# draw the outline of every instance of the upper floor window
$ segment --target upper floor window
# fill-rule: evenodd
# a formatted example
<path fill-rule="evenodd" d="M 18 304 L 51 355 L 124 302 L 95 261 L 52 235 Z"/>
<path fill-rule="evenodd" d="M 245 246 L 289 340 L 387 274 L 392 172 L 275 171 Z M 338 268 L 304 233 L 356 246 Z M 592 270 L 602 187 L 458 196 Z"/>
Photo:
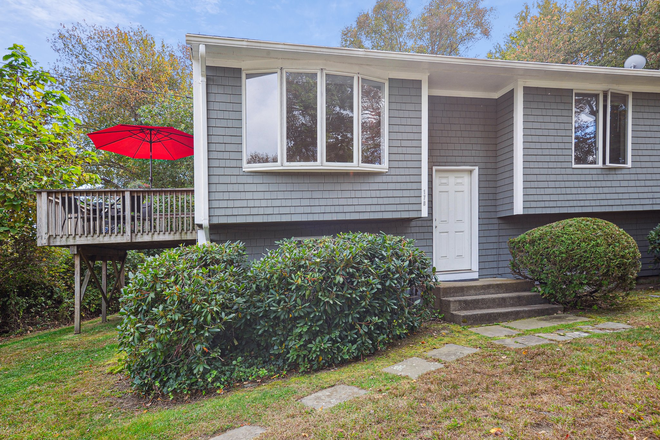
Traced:
<path fill-rule="evenodd" d="M 327 72 L 323 69 L 315 71 L 281 69 L 277 71 L 245 73 L 244 126 L 244 169 L 278 169 L 379 170 L 387 170 L 386 101 L 387 85 L 385 81 L 364 78 L 359 75 Z"/>
<path fill-rule="evenodd" d="M 617 167 L 630 165 L 631 127 L 630 103 L 631 97 L 629 93 L 613 91 L 606 92 L 574 92 L 574 123 L 573 160 L 574 166 L 604 166 Z"/>

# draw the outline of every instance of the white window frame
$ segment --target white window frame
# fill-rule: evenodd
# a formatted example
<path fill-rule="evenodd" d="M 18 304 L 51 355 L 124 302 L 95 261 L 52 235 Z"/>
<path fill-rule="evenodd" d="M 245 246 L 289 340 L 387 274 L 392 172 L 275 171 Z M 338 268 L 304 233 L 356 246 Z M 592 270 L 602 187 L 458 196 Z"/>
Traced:
<path fill-rule="evenodd" d="M 630 168 L 631 164 L 632 125 L 632 93 L 621 91 L 613 89 L 608 90 L 606 129 L 608 136 L 604 143 L 606 162 L 603 166 L 610 168 Z M 626 122 L 627 126 L 626 138 L 626 158 L 627 160 L 625 164 L 611 164 L 609 156 L 610 152 L 609 143 L 610 126 L 611 120 L 610 116 L 611 108 L 611 99 L 612 93 L 615 93 L 627 96 L 627 118 Z"/>
<path fill-rule="evenodd" d="M 578 90 L 573 90 L 572 113 L 571 123 L 572 125 L 572 164 L 573 168 L 593 169 L 594 168 L 631 168 L 632 124 L 632 93 L 613 89 L 603 90 L 596 90 L 580 89 Z M 597 164 L 575 164 L 575 104 L 576 94 L 598 94 L 597 138 Z M 610 130 L 610 111 L 611 93 L 616 93 L 628 96 L 627 133 L 627 164 L 609 164 L 609 136 L 606 139 L 603 135 L 604 131 L 609 135 Z M 606 112 L 605 131 L 603 127 L 603 112 L 606 107 Z M 604 93 L 607 93 L 607 103 L 604 102 Z M 606 155 L 606 160 L 603 164 L 603 156 Z"/>
<path fill-rule="evenodd" d="M 242 139 L 243 171 L 250 172 L 266 171 L 273 172 L 317 171 L 326 172 L 387 172 L 389 168 L 389 83 L 387 79 L 360 75 L 359 73 L 320 69 L 279 68 L 269 69 L 242 70 Z M 278 131 L 278 161 L 271 163 L 247 164 L 247 142 L 246 79 L 247 75 L 256 73 L 277 73 L 278 95 L 279 99 L 278 114 L 274 116 L 279 118 Z M 307 73 L 317 73 L 317 162 L 287 162 L 286 157 L 286 72 Z M 328 162 L 325 157 L 326 149 L 326 74 L 353 77 L 355 90 L 353 102 L 354 108 L 354 130 L 353 163 Z M 384 125 L 383 156 L 381 165 L 362 163 L 361 126 L 361 97 L 362 79 L 376 81 L 384 84 L 384 103 L 381 120 Z"/>

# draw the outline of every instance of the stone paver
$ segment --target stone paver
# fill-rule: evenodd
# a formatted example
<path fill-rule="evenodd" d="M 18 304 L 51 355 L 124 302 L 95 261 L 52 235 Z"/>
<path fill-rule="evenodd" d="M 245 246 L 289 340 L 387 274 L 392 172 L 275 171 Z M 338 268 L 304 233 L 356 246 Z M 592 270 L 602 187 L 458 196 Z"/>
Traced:
<path fill-rule="evenodd" d="M 613 322 L 606 322 L 604 323 L 598 324 L 594 326 L 596 329 L 603 330 L 622 330 L 634 328 L 632 326 L 625 324 Z"/>
<path fill-rule="evenodd" d="M 654 298 L 660 298 L 660 295 L 648 295 L 649 297 Z"/>
<path fill-rule="evenodd" d="M 209 440 L 249 440 L 253 439 L 257 437 L 261 434 L 266 432 L 266 429 L 258 426 L 242 426 L 242 427 L 228 431 L 221 435 L 214 437 Z"/>
<path fill-rule="evenodd" d="M 566 341 L 570 341 L 572 338 L 558 334 L 554 333 L 539 333 L 534 336 L 536 336 L 554 341 L 561 342 Z"/>
<path fill-rule="evenodd" d="M 553 343 L 552 341 L 540 337 L 528 335 L 514 338 L 503 339 L 492 341 L 493 343 L 503 345 L 510 348 L 522 348 L 542 344 Z"/>
<path fill-rule="evenodd" d="M 452 344 L 446 344 L 443 348 L 437 349 L 431 351 L 425 354 L 431 357 L 445 361 L 451 361 L 459 359 L 468 355 L 479 351 L 479 349 L 468 347 Z"/>
<path fill-rule="evenodd" d="M 307 406 L 317 409 L 334 407 L 336 405 L 367 393 L 366 391 L 356 387 L 344 385 L 338 385 L 325 389 L 304 398 L 299 401 Z"/>
<path fill-rule="evenodd" d="M 590 333 L 582 332 L 578 331 L 574 331 L 572 332 L 560 333 L 563 335 L 572 339 L 580 338 L 585 337 L 590 335 Z"/>
<path fill-rule="evenodd" d="M 584 321 L 590 321 L 590 319 L 585 317 L 580 317 L 568 314 L 559 314 L 555 315 L 533 318 L 531 318 L 505 323 L 506 326 L 521 330 L 528 330 L 547 327 Z"/>
<path fill-rule="evenodd" d="M 503 327 L 498 325 L 493 326 L 487 326 L 483 327 L 471 328 L 469 330 L 488 337 L 499 337 L 512 336 L 520 333 L 514 330 Z"/>
<path fill-rule="evenodd" d="M 417 379 L 421 375 L 427 372 L 436 370 L 443 367 L 443 365 L 439 363 L 427 361 L 416 357 L 412 357 L 382 370 L 382 371 L 393 374 L 403 376 L 407 376 L 413 379 Z"/>

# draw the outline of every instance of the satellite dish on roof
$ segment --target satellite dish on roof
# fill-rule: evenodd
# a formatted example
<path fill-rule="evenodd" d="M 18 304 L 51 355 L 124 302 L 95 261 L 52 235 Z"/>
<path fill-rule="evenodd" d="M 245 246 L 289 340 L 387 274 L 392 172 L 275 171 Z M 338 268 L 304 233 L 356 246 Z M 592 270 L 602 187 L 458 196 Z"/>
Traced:
<path fill-rule="evenodd" d="M 644 68 L 646 63 L 646 59 L 644 56 L 640 55 L 632 55 L 625 61 L 624 66 L 625 68 L 634 69 L 642 69 Z"/>

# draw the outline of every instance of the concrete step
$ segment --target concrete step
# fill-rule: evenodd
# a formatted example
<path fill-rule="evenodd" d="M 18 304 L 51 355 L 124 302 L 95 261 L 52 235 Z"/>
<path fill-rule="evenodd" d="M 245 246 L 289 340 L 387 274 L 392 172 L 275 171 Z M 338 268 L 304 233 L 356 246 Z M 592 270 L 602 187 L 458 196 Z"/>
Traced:
<path fill-rule="evenodd" d="M 525 280 L 518 280 L 502 278 L 492 278 L 488 279 L 481 279 L 473 281 L 445 282 L 441 282 L 439 286 L 433 290 L 437 298 L 444 298 L 499 294 L 526 291 L 530 291 L 534 286 L 533 282 Z"/>
<path fill-rule="evenodd" d="M 445 313 L 444 319 L 455 324 L 466 325 L 479 325 L 496 323 L 534 317 L 551 315 L 559 313 L 563 311 L 563 307 L 558 305 L 546 304 L 537 304 L 517 307 L 499 308 L 464 311 L 460 311 Z"/>
<path fill-rule="evenodd" d="M 519 292 L 485 295 L 469 296 L 442 298 L 440 302 L 440 310 L 444 313 L 449 313 L 459 311 L 481 310 L 486 309 L 505 308 L 518 307 L 530 305 L 548 304 L 548 301 L 542 298 L 538 293 L 526 291 L 524 292 Z"/>

